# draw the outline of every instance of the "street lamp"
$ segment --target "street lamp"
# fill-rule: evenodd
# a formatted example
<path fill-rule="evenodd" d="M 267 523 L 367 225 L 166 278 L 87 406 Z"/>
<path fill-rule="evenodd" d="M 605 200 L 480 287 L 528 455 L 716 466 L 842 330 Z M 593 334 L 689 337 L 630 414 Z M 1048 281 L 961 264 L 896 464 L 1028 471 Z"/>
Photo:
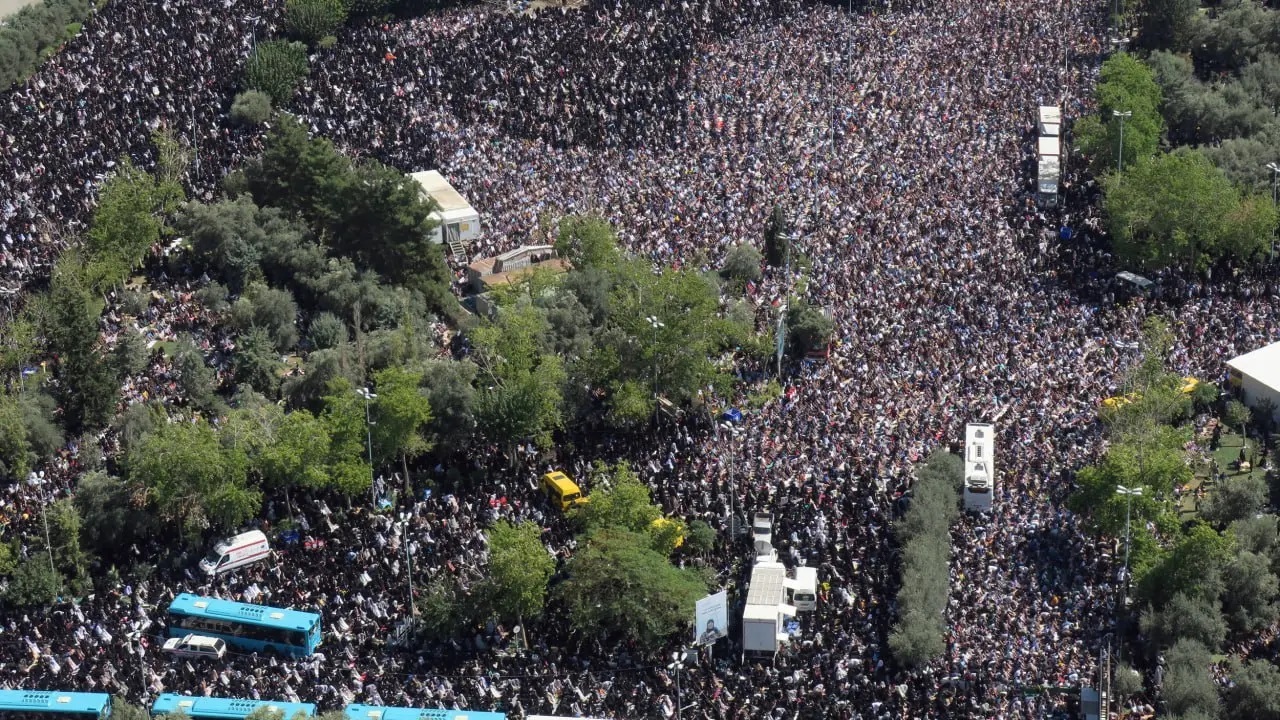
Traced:
<path fill-rule="evenodd" d="M 677 720 L 681 720 L 682 714 L 681 683 L 681 673 L 690 658 L 690 654 L 687 649 L 683 649 L 672 654 L 673 662 L 667 665 L 667 669 L 674 671 L 676 680 L 676 716 Z"/>
<path fill-rule="evenodd" d="M 1272 173 L 1273 205 L 1277 204 L 1277 182 L 1280 177 L 1280 165 L 1275 162 L 1271 162 L 1266 166 Z M 1270 262 L 1274 262 L 1275 258 L 1275 252 L 1276 242 L 1273 236 L 1270 254 Z"/>
<path fill-rule="evenodd" d="M 657 402 L 658 388 L 657 383 L 658 361 L 658 353 L 657 349 L 658 335 L 659 330 L 666 326 L 655 315 L 646 316 L 646 320 L 653 330 L 653 344 L 652 391 L 654 396 L 655 406 L 655 414 L 657 409 Z"/>
<path fill-rule="evenodd" d="M 1132 116 L 1132 111 L 1126 111 L 1122 112 L 1117 110 L 1112 110 L 1112 116 L 1119 118 L 1120 123 L 1119 142 L 1118 167 L 1118 172 L 1122 171 L 1123 165 L 1124 121 Z"/>
<path fill-rule="evenodd" d="M 736 538 L 738 531 L 738 518 L 736 504 L 736 490 L 735 473 L 737 457 L 737 446 L 736 441 L 740 438 L 741 430 L 734 424 L 727 422 L 720 422 L 717 426 L 717 430 L 723 429 L 731 437 L 730 463 L 728 477 L 728 487 L 730 502 L 729 506 L 730 516 L 730 536 Z"/>
<path fill-rule="evenodd" d="M 1130 525 L 1132 497 L 1137 496 L 1142 496 L 1144 488 L 1138 487 L 1131 488 L 1117 484 L 1117 493 L 1126 496 L 1126 534 L 1124 564 L 1123 568 L 1125 587 L 1125 598 L 1126 604 L 1128 598 L 1127 594 L 1128 590 L 1129 564 L 1131 539 Z"/>
<path fill-rule="evenodd" d="M 412 577 L 413 573 L 412 555 L 408 533 L 408 514 L 401 514 L 400 520 L 397 524 L 400 532 L 405 554 L 406 560 L 407 581 L 409 594 L 409 601 L 411 612 L 411 618 L 416 617 L 416 604 L 414 596 L 413 581 Z"/>
<path fill-rule="evenodd" d="M 374 480 L 374 472 L 372 450 L 371 431 L 372 425 L 370 405 L 371 401 L 377 399 L 378 396 L 366 387 L 362 387 L 356 390 L 356 394 L 365 399 L 366 415 L 367 443 L 368 458 L 370 466 L 371 490 L 371 496 L 374 510 L 377 511 L 377 492 Z"/>

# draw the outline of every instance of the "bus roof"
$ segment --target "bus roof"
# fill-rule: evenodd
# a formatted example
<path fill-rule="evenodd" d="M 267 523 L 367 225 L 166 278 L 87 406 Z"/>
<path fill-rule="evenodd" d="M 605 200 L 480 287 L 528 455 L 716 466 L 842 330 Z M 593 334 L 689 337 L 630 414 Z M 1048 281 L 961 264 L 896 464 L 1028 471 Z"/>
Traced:
<path fill-rule="evenodd" d="M 309 716 L 315 716 L 316 706 L 310 703 L 295 703 L 278 701 L 187 696 L 165 693 L 159 696 L 151 708 L 152 715 L 161 715 L 182 712 L 193 718 L 240 719 L 261 708 L 265 708 L 273 712 L 280 712 L 283 720 L 289 720 L 299 713 Z"/>
<path fill-rule="evenodd" d="M 0 690 L 0 711 L 25 712 L 50 711 L 71 713 L 100 714 L 110 707 L 110 695 L 105 693 L 17 690 Z"/>
<path fill-rule="evenodd" d="M 187 615 L 233 620 L 254 625 L 303 631 L 309 631 L 321 619 L 318 614 L 259 605 L 242 603 L 182 593 L 173 600 L 169 607 L 169 613 L 176 612 Z"/>
<path fill-rule="evenodd" d="M 505 720 L 505 713 L 492 712 L 461 710 L 428 709 L 397 707 L 388 707 L 357 704 L 351 704 L 344 709 L 347 720 Z"/>

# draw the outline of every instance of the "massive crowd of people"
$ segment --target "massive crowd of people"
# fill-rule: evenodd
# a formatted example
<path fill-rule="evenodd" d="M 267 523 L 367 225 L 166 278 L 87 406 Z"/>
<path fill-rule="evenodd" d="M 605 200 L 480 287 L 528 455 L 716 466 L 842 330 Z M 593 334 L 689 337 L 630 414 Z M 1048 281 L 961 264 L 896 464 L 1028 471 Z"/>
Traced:
<path fill-rule="evenodd" d="M 775 662 L 743 660 L 733 637 L 689 666 L 682 681 L 686 718 L 1041 718 L 1062 714 L 1070 703 L 1052 690 L 1090 684 L 1101 639 L 1111 630 L 1114 568 L 1062 504 L 1075 470 L 1098 454 L 1097 401 L 1113 392 L 1149 312 L 1171 314 L 1180 340 L 1170 360 L 1178 370 L 1217 381 L 1225 359 L 1280 337 L 1274 286 L 1244 276 L 1207 282 L 1162 278 L 1163 296 L 1120 303 L 1105 279 L 1111 260 L 1093 239 L 1100 224 L 1083 199 L 1090 184 L 1073 176 L 1066 218 L 1046 216 L 1031 203 L 1032 118 L 1036 105 L 1061 103 L 1068 119 L 1090 112 L 1105 7 L 1086 0 L 916 1 L 849 8 L 789 0 L 597 0 L 582 7 L 516 15 L 482 6 L 348 29 L 332 50 L 320 50 L 291 110 L 350 154 L 376 157 L 406 171 L 439 168 L 482 214 L 485 236 L 468 251 L 484 256 L 529 240 L 543 216 L 595 210 L 614 220 L 627 247 L 660 263 L 715 262 L 735 243 L 756 242 L 774 203 L 796 219 L 811 300 L 830 309 L 838 327 L 830 358 L 789 370 L 785 395 L 713 440 L 707 428 L 682 421 L 648 444 L 591 434 L 559 462 L 575 476 L 595 457 L 631 459 L 667 510 L 728 530 L 728 509 L 774 511 L 781 557 L 821 568 L 822 600 Z M 462 491 L 401 499 L 406 527 L 359 507 L 347 512 L 308 498 L 269 502 L 264 523 L 295 516 L 303 536 L 266 563 L 210 581 L 160 543 L 132 550 L 156 571 L 72 604 L 2 618 L 0 684 L 11 687 L 105 689 L 139 700 L 162 690 L 223 696 L 481 709 L 629 718 L 672 716 L 676 683 L 662 658 L 572 635 L 562 622 L 531 625 L 529 651 L 513 652 L 514 628 L 490 625 L 446 646 L 395 649 L 387 641 L 408 615 L 408 551 L 417 588 L 446 573 L 470 587 L 483 576 L 484 527 L 499 517 L 543 524 L 549 551 L 568 557 L 574 545 L 563 519 L 537 496 L 534 480 L 549 463 L 529 452 L 513 473 L 500 453 L 475 452 L 468 472 L 493 479 Z M 111 0 L 72 43 L 0 105 L 3 270 L 15 285 L 38 275 L 88 217 L 94 187 L 122 154 L 148 163 L 148 132 L 163 125 L 194 144 L 199 161 L 188 180 L 198 196 L 211 196 L 221 175 L 260 148 L 261 134 L 232 127 L 223 117 L 245 53 L 278 27 L 279 3 L 247 0 Z M 895 619 L 895 559 L 889 531 L 917 463 L 936 447 L 954 444 L 970 420 L 998 424 L 996 509 L 954 527 L 946 654 L 919 671 L 902 671 L 888 656 L 886 636 Z M 158 653 L 167 599 L 183 590 L 323 610 L 327 635 L 321 653 L 301 661 L 234 653 L 217 665 L 173 661 Z M 102 329 L 112 338 L 132 325 L 160 342 L 197 323 L 196 278 L 163 283 L 140 318 L 108 308 Z M 41 504 L 74 491 L 79 448 L 70 447 L 30 482 L 11 486 L 3 500 L 12 533 L 34 528 Z M 177 397 L 162 356 L 125 387 L 125 402 Z M 742 591 L 748 552 L 726 541 L 709 561 L 728 588 Z M 772 270 L 751 292 L 763 323 L 797 277 Z M 224 338 L 196 337 L 210 357 L 227 350 Z M 1059 222 L 1078 230 L 1068 247 L 1057 242 Z M 744 379 L 765 370 L 743 364 Z"/>

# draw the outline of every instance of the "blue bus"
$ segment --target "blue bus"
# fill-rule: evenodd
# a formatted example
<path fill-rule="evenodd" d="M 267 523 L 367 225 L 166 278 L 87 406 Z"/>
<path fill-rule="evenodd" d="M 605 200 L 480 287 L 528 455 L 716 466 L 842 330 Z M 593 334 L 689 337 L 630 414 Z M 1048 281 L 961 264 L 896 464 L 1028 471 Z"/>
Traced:
<path fill-rule="evenodd" d="M 106 693 L 18 690 L 0 690 L 0 717 L 4 720 L 47 720 L 61 718 L 80 720 L 101 720 L 109 717 L 111 713 L 111 697 Z"/>
<path fill-rule="evenodd" d="M 320 614 L 229 601 L 183 593 L 174 599 L 168 609 L 170 637 L 182 637 L 190 633 L 221 638 L 230 645 L 253 652 L 282 653 L 297 657 L 310 656 L 321 642 Z"/>
<path fill-rule="evenodd" d="M 386 707 L 357 704 L 347 705 L 344 711 L 347 720 L 506 720 L 505 713 L 461 710 L 426 709 L 397 707 Z"/>
<path fill-rule="evenodd" d="M 242 720 L 255 711 L 265 709 L 274 714 L 278 714 L 281 720 L 290 720 L 298 715 L 313 717 L 316 712 L 316 705 L 309 703 L 295 703 L 264 700 L 236 699 L 195 696 L 184 696 L 165 692 L 159 696 L 152 706 L 151 713 L 153 717 L 178 713 L 182 713 L 196 720 Z"/>

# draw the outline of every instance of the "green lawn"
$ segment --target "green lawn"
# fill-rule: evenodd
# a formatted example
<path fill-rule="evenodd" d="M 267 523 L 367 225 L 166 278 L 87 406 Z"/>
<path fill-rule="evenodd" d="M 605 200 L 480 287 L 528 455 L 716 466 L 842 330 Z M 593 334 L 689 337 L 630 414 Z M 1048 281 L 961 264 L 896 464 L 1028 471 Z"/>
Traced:
<path fill-rule="evenodd" d="M 1217 462 L 1219 471 L 1225 473 L 1228 478 L 1241 475 L 1232 467 L 1238 458 L 1243 439 L 1239 433 L 1224 431 L 1220 439 L 1220 446 L 1210 454 Z M 1179 514 L 1185 520 L 1197 514 L 1194 493 L 1210 478 L 1208 465 L 1195 468 L 1195 477 L 1186 487 L 1179 504 Z M 1249 439 L 1245 445 L 1247 457 L 1251 457 L 1258 448 L 1257 440 Z M 1254 468 L 1251 473 L 1265 482 L 1266 471 Z M 1208 492 L 1212 492 L 1212 482 L 1210 482 Z"/>

